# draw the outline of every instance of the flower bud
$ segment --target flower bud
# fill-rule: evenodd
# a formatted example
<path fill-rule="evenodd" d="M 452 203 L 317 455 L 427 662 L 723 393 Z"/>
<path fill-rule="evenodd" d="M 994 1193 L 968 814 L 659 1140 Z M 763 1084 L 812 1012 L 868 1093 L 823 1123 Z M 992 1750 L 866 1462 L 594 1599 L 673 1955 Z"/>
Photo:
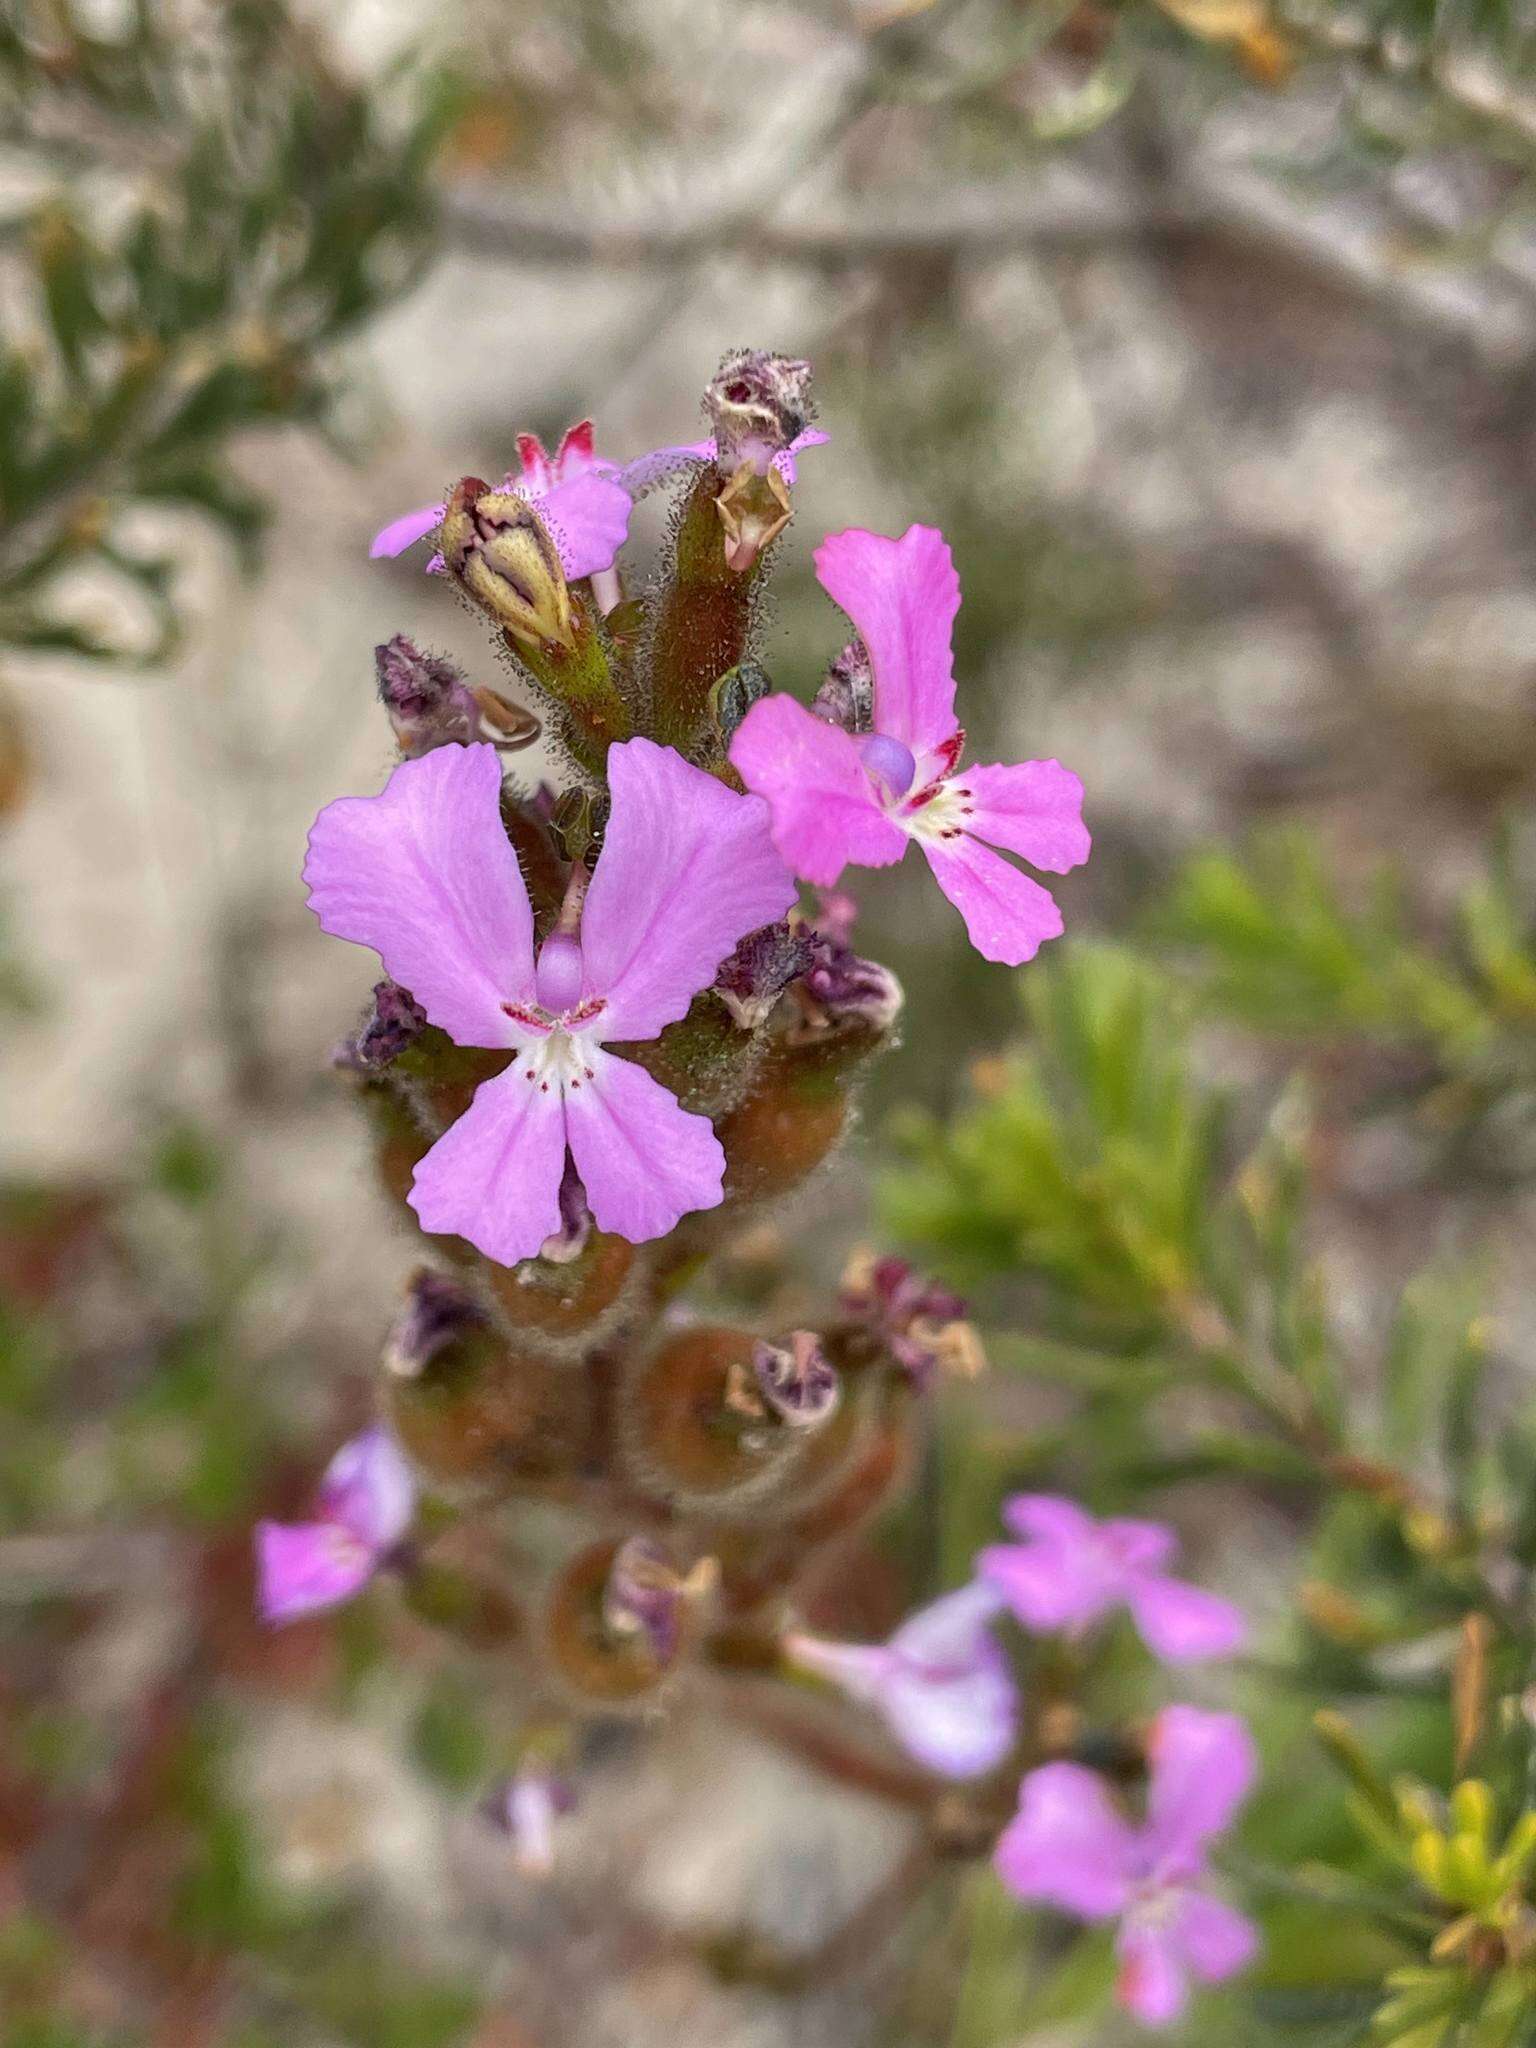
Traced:
<path fill-rule="evenodd" d="M 786 527 L 793 513 L 789 490 L 778 470 L 770 466 L 761 474 L 747 461 L 739 466 L 715 501 L 717 512 L 725 531 L 725 561 L 733 574 L 744 575 Z"/>
<path fill-rule="evenodd" d="M 519 644 L 535 652 L 555 647 L 570 650 L 574 645 L 570 598 L 558 550 L 531 503 L 514 492 L 490 489 L 481 479 L 465 478 L 456 487 L 446 506 L 441 532 L 441 550 L 446 571 L 487 614 Z"/>
<path fill-rule="evenodd" d="M 392 981 L 384 980 L 374 986 L 372 1011 L 352 1043 L 355 1055 L 354 1065 L 361 1071 L 377 1071 L 389 1065 L 416 1042 L 427 1025 L 426 1014 L 408 993 Z"/>
<path fill-rule="evenodd" d="M 891 1030 L 904 1004 L 904 993 L 895 975 L 888 968 L 818 935 L 814 959 L 799 984 L 807 1001 L 803 1028 L 809 1032 L 859 1030 L 878 1037 Z"/>
<path fill-rule="evenodd" d="M 784 1347 L 760 1343 L 754 1349 L 753 1366 L 757 1390 L 770 1409 L 786 1424 L 798 1431 L 815 1427 L 829 1419 L 840 1401 L 841 1387 L 839 1376 L 814 1332 L 794 1331 Z"/>
<path fill-rule="evenodd" d="M 781 920 L 746 935 L 720 967 L 714 987 L 743 1030 L 754 1030 L 764 1023 L 786 987 L 810 968 L 818 951 L 813 934 L 794 924 Z"/>
<path fill-rule="evenodd" d="M 812 368 L 809 363 L 759 350 L 740 350 L 727 357 L 707 387 L 704 402 L 715 436 L 719 474 L 732 479 L 744 463 L 760 474 L 768 469 L 773 457 L 803 432 L 810 420 L 809 388 Z"/>
<path fill-rule="evenodd" d="M 414 1378 L 447 1346 L 471 1326 L 485 1323 L 485 1313 L 459 1283 L 427 1267 L 418 1268 L 407 1283 L 406 1301 L 387 1338 L 382 1360 L 387 1371 L 399 1377 Z"/>
<path fill-rule="evenodd" d="M 421 652 L 407 636 L 399 634 L 374 649 L 378 691 L 403 756 L 412 759 L 446 743 L 469 743 L 480 738 L 480 705 L 459 670 L 448 661 Z"/>
<path fill-rule="evenodd" d="M 855 636 L 831 664 L 811 706 L 815 715 L 853 734 L 868 734 L 873 726 L 873 668 L 863 640 Z"/>

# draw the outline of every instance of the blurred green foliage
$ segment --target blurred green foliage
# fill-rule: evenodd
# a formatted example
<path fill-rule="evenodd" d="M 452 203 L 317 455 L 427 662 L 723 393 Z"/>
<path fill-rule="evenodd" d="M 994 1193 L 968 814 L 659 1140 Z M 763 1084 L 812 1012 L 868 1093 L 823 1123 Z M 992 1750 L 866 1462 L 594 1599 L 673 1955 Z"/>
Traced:
<path fill-rule="evenodd" d="M 424 174 L 454 100 L 438 81 L 416 75 L 393 96 L 341 77 L 312 29 L 276 0 L 238 0 L 188 19 L 186 10 L 135 0 L 116 34 L 92 32 L 90 15 L 53 0 L 20 0 L 0 17 L 0 141 L 24 164 L 0 219 L 0 414 L 0 645 L 56 649 L 109 660 L 157 661 L 170 649 L 178 622 L 174 548 L 135 529 L 133 509 L 163 505 L 211 517 L 249 561 L 260 537 L 265 507 L 230 455 L 245 431 L 288 421 L 330 432 L 336 415 L 335 346 L 414 280 L 429 252 L 433 207 Z"/>
<path fill-rule="evenodd" d="M 949 1122 L 914 1115 L 896 1132 L 905 1163 L 884 1182 L 883 1215 L 896 1236 L 983 1297 L 996 1361 L 1036 1393 L 1043 1425 L 1035 1438 L 953 1420 L 946 1433 L 947 1577 L 963 1576 L 1004 1495 L 1023 1481 L 1143 1514 L 1167 1486 L 1215 1488 L 1251 1581 L 1263 1553 L 1284 1561 L 1267 1587 L 1262 1646 L 1239 1680 L 1269 1766 L 1231 1867 L 1265 1907 L 1267 1947 L 1252 1993 L 1206 2000 L 1180 2040 L 1356 2040 L 1489 2048 L 1525 2039 L 1535 1990 L 1527 1837 L 1535 1748 L 1525 1691 L 1536 1654 L 1536 1403 L 1492 1313 L 1489 1260 L 1434 1254 L 1393 1303 L 1351 1301 L 1360 1284 L 1332 1242 L 1337 1156 L 1369 1118 L 1432 1119 L 1447 1144 L 1523 1100 L 1536 1054 L 1536 944 L 1505 847 L 1461 898 L 1442 938 L 1423 937 L 1386 876 L 1351 906 L 1316 850 L 1294 839 L 1196 855 L 1170 889 L 1144 950 L 1070 939 L 1020 978 L 1025 1035 L 1007 1055 L 978 1063 L 970 1100 Z M 981 1892 L 959 2039 L 1000 2039 L 998 2012 L 1025 2038 L 1047 2025 L 1016 1984 L 1037 1981 L 1047 1935 Z M 1314 1114 L 1315 1062 L 1398 1063 L 1405 1046 L 1417 1055 L 1406 1086 L 1357 1089 L 1344 1133 Z M 1126 1674 L 1111 1636 L 1079 1678 L 1081 1700 L 1124 1711 Z M 1243 1069 L 1223 1017 L 1262 1033 L 1262 1058 Z M 1309 1723 L 1320 1712 L 1339 1779 L 1319 1770 Z M 1077 2011 L 1098 2004 L 1104 1981 L 1086 1963 Z M 1456 1806 L 1489 1813 L 1475 1844 Z"/>

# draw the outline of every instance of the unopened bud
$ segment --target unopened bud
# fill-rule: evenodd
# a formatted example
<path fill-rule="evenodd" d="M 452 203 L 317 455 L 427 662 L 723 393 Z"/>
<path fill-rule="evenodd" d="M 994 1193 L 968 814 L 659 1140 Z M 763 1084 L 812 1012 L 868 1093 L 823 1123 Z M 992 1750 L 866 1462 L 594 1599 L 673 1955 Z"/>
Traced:
<path fill-rule="evenodd" d="M 471 743 L 480 737 L 480 708 L 475 694 L 452 662 L 421 652 L 407 636 L 400 634 L 375 648 L 378 691 L 403 756 L 412 759 L 446 743 Z"/>
<path fill-rule="evenodd" d="M 787 526 L 793 514 L 788 488 L 777 469 L 770 466 L 760 474 L 750 462 L 742 462 L 716 500 L 716 508 L 725 531 L 725 560 L 733 574 L 744 574 Z"/>
<path fill-rule="evenodd" d="M 878 1035 L 891 1029 L 905 1004 L 901 983 L 887 967 L 853 953 L 848 947 L 818 938 L 815 958 L 800 983 L 809 1005 L 807 1024 L 813 1030 L 857 1027 Z"/>
<path fill-rule="evenodd" d="M 809 424 L 811 366 L 807 362 L 757 350 L 740 350 L 727 357 L 706 389 L 704 403 L 714 431 L 720 475 L 731 478 L 744 463 L 760 474 L 768 469 L 773 457 L 797 438 Z"/>
<path fill-rule="evenodd" d="M 574 647 L 569 593 L 556 546 L 531 504 L 515 492 L 490 489 L 481 479 L 465 478 L 456 487 L 446 506 L 439 542 L 446 570 L 478 605 L 517 642 L 533 650 Z"/>
<path fill-rule="evenodd" d="M 811 706 L 815 715 L 853 734 L 868 734 L 873 727 L 873 670 L 869 655 L 862 639 L 854 637 L 831 664 Z"/>
<path fill-rule="evenodd" d="M 714 986 L 743 1030 L 756 1030 L 772 1011 L 784 989 L 812 966 L 817 951 L 814 937 L 803 928 L 781 920 L 749 933 L 720 967 Z"/>
<path fill-rule="evenodd" d="M 814 1428 L 830 1418 L 841 1398 L 841 1381 L 814 1332 L 794 1331 L 784 1347 L 760 1343 L 754 1353 L 753 1363 L 758 1393 L 783 1422 L 795 1428 Z"/>
<path fill-rule="evenodd" d="M 428 1022 L 426 1014 L 408 992 L 392 981 L 385 980 L 375 985 L 371 1012 L 352 1042 L 355 1058 L 352 1064 L 362 1071 L 376 1071 L 388 1066 L 418 1039 Z"/>
<path fill-rule="evenodd" d="M 747 658 L 725 672 L 710 690 L 711 715 L 722 748 L 726 748 L 753 705 L 772 692 L 772 680 L 760 664 Z"/>
<path fill-rule="evenodd" d="M 472 1325 L 483 1323 L 484 1315 L 478 1304 L 458 1283 L 428 1268 L 419 1268 L 407 1283 L 405 1304 L 386 1341 L 383 1358 L 386 1370 L 399 1377 L 414 1378 L 444 1349 Z"/>

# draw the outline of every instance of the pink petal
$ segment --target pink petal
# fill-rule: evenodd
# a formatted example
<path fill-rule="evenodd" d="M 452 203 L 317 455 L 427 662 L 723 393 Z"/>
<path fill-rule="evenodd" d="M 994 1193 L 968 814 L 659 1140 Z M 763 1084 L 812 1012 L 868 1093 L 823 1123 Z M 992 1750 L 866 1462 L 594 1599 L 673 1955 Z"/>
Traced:
<path fill-rule="evenodd" d="M 1092 842 L 1081 818 L 1083 787 L 1079 778 L 1052 759 L 1009 765 L 978 765 L 957 773 L 955 786 L 969 791 L 975 807 L 965 826 L 974 836 L 1022 857 L 1036 867 L 1054 873 L 1064 873 L 1087 860 Z"/>
<path fill-rule="evenodd" d="M 1128 1920 L 1115 1943 L 1121 1964 L 1116 1986 L 1117 2001 L 1146 2027 L 1161 2028 L 1180 2018 L 1188 2002 L 1188 1984 L 1180 1945 L 1173 1927 L 1150 1917 Z"/>
<path fill-rule="evenodd" d="M 548 490 L 554 483 L 558 473 L 556 465 L 552 463 L 538 435 L 529 431 L 515 436 L 521 473 L 512 480 L 526 485 L 530 495 Z"/>
<path fill-rule="evenodd" d="M 695 993 L 710 983 L 720 963 L 744 934 L 780 917 L 795 899 L 795 887 L 772 841 L 769 808 L 759 799 L 738 794 L 670 749 L 640 737 L 610 748 L 607 759 L 613 811 L 582 914 L 581 934 L 587 993 L 606 1000 L 598 1028 L 603 1041 L 649 1038 L 685 1014 Z"/>
<path fill-rule="evenodd" d="M 264 1521 L 259 1523 L 255 1535 L 259 1608 L 265 1620 L 276 1624 L 339 1604 L 359 1592 L 373 1574 L 376 1562 L 373 1553 L 329 1520 L 293 1525 Z"/>
<path fill-rule="evenodd" d="M 1165 1707 L 1155 1720 L 1148 1746 L 1151 1764 L 1147 1811 L 1147 1836 L 1158 1856 L 1185 1860 L 1198 1867 L 1206 1844 L 1226 1828 L 1251 1787 L 1257 1771 L 1257 1754 L 1245 1723 L 1236 1715 L 1207 1712 L 1185 1704 Z"/>
<path fill-rule="evenodd" d="M 792 698 L 777 694 L 754 703 L 731 742 L 730 757 L 750 789 L 766 799 L 771 807 L 773 836 L 782 855 L 796 874 L 822 887 L 834 886 L 847 863 L 880 868 L 902 859 L 908 836 L 884 814 L 851 735 L 817 718 Z"/>
<path fill-rule="evenodd" d="M 1130 1518 L 1112 1518 L 1099 1525 L 1101 1539 L 1121 1565 L 1128 1571 L 1138 1573 L 1159 1571 L 1177 1555 L 1178 1540 L 1173 1530 L 1164 1525 Z"/>
<path fill-rule="evenodd" d="M 1247 1636 L 1245 1616 L 1235 1605 L 1207 1591 L 1172 1577 L 1149 1577 L 1129 1590 L 1129 1603 L 1139 1631 L 1153 1654 L 1168 1663 L 1182 1663 L 1229 1656 L 1240 1650 Z"/>
<path fill-rule="evenodd" d="M 578 1092 L 567 1092 L 565 1115 L 568 1144 L 597 1227 L 639 1243 L 669 1233 L 684 1214 L 719 1205 L 726 1159 L 707 1118 L 683 1110 L 673 1095 L 636 1064 L 583 1043 L 581 1049 L 591 1070 Z"/>
<path fill-rule="evenodd" d="M 1019 1701 L 1001 1650 L 989 1644 L 965 1668 L 935 1676 L 902 1668 L 895 1673 L 881 1694 L 879 1705 L 895 1737 L 912 1757 L 938 1775 L 963 1781 L 984 1775 L 999 1766 L 1014 1744 Z"/>
<path fill-rule="evenodd" d="M 947 546 L 938 530 L 914 525 L 898 540 L 854 528 L 828 537 L 814 553 L 818 581 L 858 628 L 873 663 L 875 730 L 903 741 L 917 756 L 941 748 L 956 732 L 951 635 L 960 600 L 960 584 Z"/>
<path fill-rule="evenodd" d="M 940 888 L 963 916 L 972 944 L 985 959 L 1016 967 L 1032 958 L 1042 943 L 1061 934 L 1063 924 L 1057 904 L 1046 890 L 975 839 L 964 835 L 945 842 L 919 841 Z"/>
<path fill-rule="evenodd" d="M 797 482 L 797 466 L 796 457 L 806 449 L 827 444 L 831 438 L 826 432 L 809 427 L 789 443 L 787 447 L 774 456 L 773 465 L 791 487 Z"/>
<path fill-rule="evenodd" d="M 566 1132 L 558 1081 L 528 1083 L 522 1061 L 515 1060 L 505 1073 L 481 1084 L 468 1109 L 416 1166 L 409 1202 L 427 1232 L 461 1235 L 490 1259 L 508 1266 L 535 1255 L 560 1224 L 559 1190 L 564 1167 Z"/>
<path fill-rule="evenodd" d="M 487 744 L 443 746 L 395 768 L 382 794 L 369 798 L 343 798 L 325 807 L 312 830 L 304 873 L 313 910 L 327 933 L 376 949 L 390 978 L 409 990 L 430 1018 L 462 1046 L 501 1047 L 513 1042 L 503 1001 L 529 1001 L 533 992 L 532 920 L 526 889 L 500 817 L 501 769 L 496 749 Z"/>
<path fill-rule="evenodd" d="M 987 1584 L 994 1588 L 1022 1624 L 1034 1633 L 1083 1628 L 1099 1618 L 1122 1595 L 1118 1582 L 1105 1576 L 1102 1560 L 1091 1545 L 1074 1548 L 1043 1543 L 1023 1546 L 1002 1545 L 985 1548 L 976 1559 L 976 1569 Z"/>
<path fill-rule="evenodd" d="M 627 492 L 616 482 L 589 471 L 569 477 L 541 493 L 531 493 L 529 500 L 553 538 L 566 576 L 572 580 L 593 575 L 611 567 L 626 540 L 633 503 Z"/>
<path fill-rule="evenodd" d="M 862 1704 L 875 1704 L 892 1677 L 896 1661 L 894 1652 L 886 1645 L 843 1643 L 792 1630 L 783 1637 L 780 1645 L 789 1663 L 834 1685 Z"/>
<path fill-rule="evenodd" d="M 716 450 L 713 438 L 689 444 L 675 444 L 652 451 L 622 466 L 617 473 L 617 479 L 633 500 L 637 500 L 682 470 L 695 468 L 702 463 L 713 460 Z"/>
<path fill-rule="evenodd" d="M 1252 1922 L 1224 1901 L 1201 1889 L 1191 1888 L 1185 1892 L 1174 1924 L 1175 1934 L 1196 1974 L 1205 1982 L 1220 1982 L 1245 1968 L 1258 1952 L 1260 1934 Z"/>
<path fill-rule="evenodd" d="M 393 558 L 434 530 L 442 521 L 446 508 L 443 502 L 408 512 L 391 521 L 376 534 L 369 547 L 370 559 Z"/>
<path fill-rule="evenodd" d="M 960 1779 L 981 1776 L 1003 1761 L 1017 1732 L 1018 1698 L 1006 1661 L 986 1627 L 997 1611 L 997 1601 L 986 1587 L 971 1585 L 936 1600 L 909 1618 L 885 1645 L 841 1644 L 798 1633 L 786 1636 L 783 1648 L 793 1663 L 824 1678 L 879 1712 L 907 1753 L 939 1775 Z"/>
<path fill-rule="evenodd" d="M 563 479 L 586 473 L 597 464 L 593 421 L 589 417 L 569 427 L 562 438 L 553 461 L 555 475 Z"/>
<path fill-rule="evenodd" d="M 319 1511 L 376 1554 L 392 1547 L 408 1529 L 414 1510 L 416 1489 L 411 1469 L 388 1429 L 375 1425 L 341 1447 L 325 1471 L 319 1487 Z"/>
<path fill-rule="evenodd" d="M 1053 1542 L 1079 1544 L 1093 1540 L 1098 1530 L 1097 1520 L 1076 1502 L 1064 1497 L 1035 1494 L 1017 1494 L 1004 1501 L 1001 1517 L 1006 1527 L 1017 1535 Z"/>
<path fill-rule="evenodd" d="M 1013 1746 L 1018 1725 L 1018 1696 L 1007 1661 L 988 1630 L 1000 1607 L 995 1593 L 985 1585 L 971 1584 L 932 1602 L 900 1627 L 887 1646 L 896 1659 L 880 1699 L 886 1720 L 907 1751 L 938 1774 L 963 1780 L 994 1770 Z"/>
<path fill-rule="evenodd" d="M 1019 1812 L 998 1841 L 993 1861 L 1002 1882 L 1023 1899 L 1045 1903 L 1089 1921 L 1110 1918 L 1124 1909 L 1140 1866 L 1138 1838 L 1111 1800 L 1103 1780 L 1092 1770 L 1070 1763 L 1052 1763 L 1028 1773 L 1021 1784 Z"/>
<path fill-rule="evenodd" d="M 951 1667 L 970 1662 L 980 1650 L 992 1650 L 995 1646 L 990 1631 L 1004 1604 L 991 1586 L 975 1580 L 954 1591 L 940 1596 L 909 1616 L 891 1637 L 889 1648 L 908 1663 L 932 1667 Z"/>

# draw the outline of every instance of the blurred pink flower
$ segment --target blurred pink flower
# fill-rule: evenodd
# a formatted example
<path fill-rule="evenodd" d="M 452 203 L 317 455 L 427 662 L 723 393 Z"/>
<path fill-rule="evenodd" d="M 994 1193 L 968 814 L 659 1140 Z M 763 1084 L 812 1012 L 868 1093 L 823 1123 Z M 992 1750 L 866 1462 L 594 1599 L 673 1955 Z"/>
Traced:
<path fill-rule="evenodd" d="M 853 732 L 817 716 L 789 696 L 770 696 L 753 705 L 731 743 L 731 759 L 749 787 L 770 800 L 777 843 L 791 867 L 807 881 L 830 889 L 848 863 L 878 867 L 898 862 L 915 838 L 939 885 L 964 918 L 972 943 L 987 959 L 1018 966 L 1063 929 L 1059 910 L 1049 892 L 991 849 L 998 846 L 1053 874 L 1065 872 L 1086 860 L 1091 842 L 1081 820 L 1082 783 L 1054 760 L 958 769 L 965 738 L 955 719 L 952 632 L 961 592 L 949 550 L 938 530 L 915 525 L 897 540 L 854 528 L 828 537 L 815 554 L 818 579 L 857 627 L 873 666 L 873 731 Z"/>
<path fill-rule="evenodd" d="M 414 1510 L 415 1488 L 408 1464 L 386 1429 L 375 1425 L 341 1447 L 324 1474 L 318 1490 L 315 1521 L 292 1525 L 263 1520 L 256 1530 L 259 1607 L 266 1621 L 279 1623 L 342 1603 L 363 1588 L 407 1530 Z"/>
<path fill-rule="evenodd" d="M 1204 1887 L 1210 1842 L 1227 1827 L 1253 1782 L 1257 1763 L 1247 1727 L 1238 1717 L 1176 1704 L 1157 1716 L 1149 1743 L 1151 1769 L 1145 1820 L 1138 1826 L 1122 1815 L 1098 1774 L 1075 1763 L 1052 1763 L 1028 1773 L 1021 1784 L 1019 1811 L 998 1842 L 993 1862 L 1004 1884 L 1023 1900 L 1048 1904 L 1088 1922 L 1118 1919 L 1119 2001 L 1147 2026 L 1166 2026 L 1183 2014 L 1191 1979 L 1218 1982 L 1240 1971 L 1257 1952 L 1258 1934 L 1250 1921 Z"/>
<path fill-rule="evenodd" d="M 939 1598 L 907 1619 L 884 1645 L 841 1644 L 798 1632 L 785 1636 L 783 1648 L 791 1663 L 832 1683 L 880 1714 L 904 1749 L 939 1775 L 960 1779 L 984 1775 L 1002 1761 L 1015 1741 L 1019 1700 L 1005 1658 L 988 1631 L 1000 1603 L 990 1589 L 972 1584 Z"/>
<path fill-rule="evenodd" d="M 1116 1606 L 1127 1606 L 1142 1637 L 1156 1656 L 1173 1664 L 1231 1655 L 1241 1647 L 1247 1633 L 1243 1615 L 1233 1604 L 1166 1573 L 1177 1551 L 1177 1538 L 1165 1525 L 1126 1519 L 1098 1521 L 1070 1500 L 1044 1495 L 1018 1495 L 1004 1506 L 1004 1522 L 1025 1542 L 988 1547 L 976 1559 L 977 1574 L 994 1589 L 1026 1628 L 1034 1632 L 1082 1632 Z"/>
<path fill-rule="evenodd" d="M 396 767 L 381 795 L 332 802 L 314 825 L 305 872 L 314 911 L 326 932 L 373 948 L 432 1021 L 460 1045 L 513 1050 L 516 1056 L 417 1164 L 410 1201 L 426 1231 L 463 1235 L 488 1257 L 508 1265 L 533 1255 L 562 1229 L 561 1187 L 568 1147 L 597 1227 L 640 1242 L 669 1232 L 683 1214 L 720 1203 L 725 1159 L 707 1118 L 687 1111 L 641 1067 L 603 1049 L 610 1041 L 650 1040 L 683 1014 L 742 934 L 784 914 L 796 893 L 771 840 L 766 807 L 644 738 L 635 738 L 608 751 L 612 812 L 577 930 L 557 929 L 535 954 L 532 913 L 516 855 L 502 826 L 500 760 L 491 745 L 445 746 Z"/>

